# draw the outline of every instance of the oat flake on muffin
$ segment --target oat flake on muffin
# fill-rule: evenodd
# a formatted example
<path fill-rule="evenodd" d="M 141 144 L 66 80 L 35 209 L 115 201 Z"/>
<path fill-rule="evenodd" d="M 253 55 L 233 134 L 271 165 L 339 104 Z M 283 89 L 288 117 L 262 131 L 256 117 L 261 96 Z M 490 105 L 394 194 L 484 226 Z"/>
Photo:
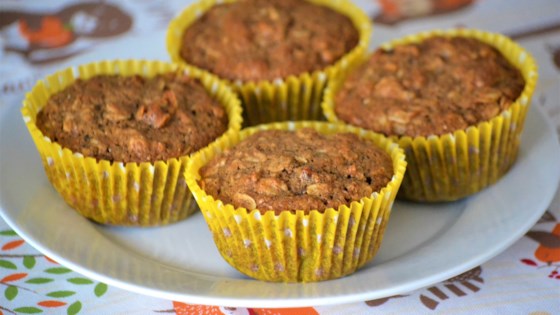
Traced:
<path fill-rule="evenodd" d="M 217 100 L 213 99 L 198 80 L 176 73 L 166 73 L 148 79 L 138 75 L 125 77 L 116 75 L 101 75 L 85 80 L 78 79 L 71 85 L 51 97 L 44 108 L 37 114 L 37 127 L 52 140 L 73 151 L 98 159 L 126 162 L 151 162 L 184 156 L 196 151 L 214 140 L 226 131 L 228 123 L 227 113 Z"/>
<path fill-rule="evenodd" d="M 416 136 L 440 135 L 463 129 L 491 119 L 506 109 L 516 100 L 523 90 L 525 83 L 520 71 L 514 67 L 494 48 L 473 38 L 435 36 L 418 43 L 397 46 L 390 50 L 379 49 L 372 54 L 366 65 L 351 73 L 335 97 L 335 111 L 338 117 L 345 122 L 388 135 L 417 137 Z"/>
<path fill-rule="evenodd" d="M 380 148 L 352 133 L 342 133 L 326 136 L 312 129 L 305 128 L 295 131 L 270 130 L 258 132 L 217 157 L 201 169 L 200 187 L 216 198 L 224 202 L 249 209 L 258 209 L 263 212 L 272 210 L 278 213 L 285 210 L 315 210 L 323 211 L 328 208 L 337 208 L 341 205 L 348 205 L 352 202 L 371 195 L 387 185 L 393 174 L 393 166 L 390 156 Z"/>
<path fill-rule="evenodd" d="M 184 31 L 180 53 L 181 57 L 188 63 L 207 70 L 223 78 L 230 80 L 251 81 L 272 80 L 322 69 L 333 64 L 357 45 L 359 40 L 359 32 L 349 18 L 327 7 L 300 0 L 255 0 L 253 1 L 240 1 L 215 5 L 211 8 Z"/>

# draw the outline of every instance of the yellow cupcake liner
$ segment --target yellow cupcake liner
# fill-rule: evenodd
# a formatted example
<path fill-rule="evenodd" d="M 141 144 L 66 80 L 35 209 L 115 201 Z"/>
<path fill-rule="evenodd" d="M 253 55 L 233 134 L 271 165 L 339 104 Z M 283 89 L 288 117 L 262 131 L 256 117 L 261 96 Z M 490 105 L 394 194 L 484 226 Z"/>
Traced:
<path fill-rule="evenodd" d="M 391 212 L 393 202 L 401 183 L 406 166 L 403 151 L 393 142 L 384 136 L 350 126 L 337 125 L 324 122 L 301 121 L 277 123 L 262 125 L 242 130 L 239 134 L 231 134 L 193 155 L 185 174 L 187 183 L 195 198 L 213 235 L 214 240 L 223 258 L 231 265 L 245 275 L 261 280 L 281 282 L 303 282 L 318 281 L 337 278 L 350 274 L 373 258 L 379 247 Z M 330 208 L 322 212 L 317 210 L 305 211 L 284 211 L 277 215 L 272 211 L 248 210 L 244 208 L 236 208 L 230 204 L 224 204 L 202 190 L 198 183 L 200 178 L 199 169 L 219 153 L 233 146 L 243 139 L 259 131 L 273 129 L 294 130 L 303 128 L 312 128 L 323 134 L 331 134 L 339 132 L 352 132 L 382 148 L 392 157 L 394 173 L 391 181 L 381 190 L 348 205 L 341 205 L 338 209 Z"/>
<path fill-rule="evenodd" d="M 531 54 L 510 39 L 500 34 L 471 29 L 451 29 L 430 31 L 408 36 L 382 44 L 381 49 L 389 50 L 398 45 L 417 43 L 434 36 L 462 37 L 473 38 L 492 46 L 502 53 L 513 66 L 520 70 L 526 83 L 521 95 L 509 108 L 490 120 L 471 126 L 464 130 L 460 130 L 440 136 L 416 137 L 391 137 L 404 149 L 409 163 L 398 198 L 416 201 L 452 201 L 471 195 L 496 182 L 510 169 L 516 159 L 525 119 L 538 78 L 537 66 Z M 334 111 L 334 97 L 349 71 L 347 71 L 335 82 L 331 82 L 327 88 L 322 105 L 326 118 L 332 122 L 340 122 Z"/>
<path fill-rule="evenodd" d="M 229 118 L 228 129 L 224 135 L 240 130 L 242 122 L 240 101 L 229 87 L 214 76 L 197 69 L 156 61 L 134 60 L 118 60 L 116 61 L 104 61 L 68 68 L 53 74 L 38 82 L 26 96 L 21 110 L 23 118 L 40 154 L 48 178 L 54 187 L 68 204 L 83 216 L 104 224 L 135 226 L 148 226 L 168 224 L 185 218 L 197 210 L 183 176 L 189 157 L 184 156 L 163 161 L 135 163 L 114 162 L 87 157 L 63 147 L 45 136 L 36 126 L 36 115 L 46 104 L 49 97 L 73 83 L 77 78 L 86 79 L 102 74 L 119 74 L 125 76 L 137 74 L 148 77 L 161 73 L 181 71 L 194 78 L 198 78 L 211 95 L 225 107 Z"/>
<path fill-rule="evenodd" d="M 320 105 L 324 90 L 328 81 L 340 71 L 347 68 L 356 59 L 364 55 L 368 48 L 372 27 L 371 21 L 363 11 L 347 0 L 306 0 L 313 3 L 326 6 L 350 18 L 359 33 L 359 40 L 358 45 L 332 65 L 324 69 L 309 73 L 305 73 L 272 80 L 266 80 L 255 82 L 244 82 L 238 81 L 230 83 L 241 97 L 244 110 L 244 120 L 245 126 L 249 126 L 276 121 L 315 120 L 324 120 Z M 186 64 L 179 54 L 184 30 L 205 12 L 216 4 L 232 2 L 236 0 L 201 0 L 186 9 L 170 22 L 166 35 L 167 50 L 173 62 Z"/>

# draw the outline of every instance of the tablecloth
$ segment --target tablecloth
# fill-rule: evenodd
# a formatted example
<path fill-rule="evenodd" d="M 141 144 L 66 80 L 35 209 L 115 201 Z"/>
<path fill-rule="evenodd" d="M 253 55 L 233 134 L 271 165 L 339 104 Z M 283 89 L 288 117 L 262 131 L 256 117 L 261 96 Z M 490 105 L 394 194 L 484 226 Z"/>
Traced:
<path fill-rule="evenodd" d="M 196 305 L 144 296 L 113 287 L 81 275 L 42 254 L 28 244 L 0 218 L 0 314 L 224 314 L 485 314 L 529 314 L 533 315 L 560 314 L 560 190 L 537 224 L 509 248 L 494 258 L 460 275 L 425 288 L 395 296 L 349 304 L 275 309 Z M 162 1 L 149 0 L 127 1 L 29 1 L 5 0 L 0 3 L 0 106 L 19 106 L 25 92 L 39 78 L 70 63 L 78 56 L 104 57 L 111 44 L 130 37 L 160 34 L 162 38 L 169 20 L 192 1 Z M 560 134 L 560 2 L 552 0 L 522 1 L 476 0 L 355 0 L 356 4 L 363 8 L 375 23 L 372 47 L 389 39 L 423 30 L 454 27 L 472 27 L 503 33 L 513 38 L 529 50 L 538 61 L 540 78 L 532 106 L 540 106 Z M 32 42 L 46 38 L 49 46 L 40 48 Z M 142 57 L 143 51 L 125 52 L 125 56 Z"/>

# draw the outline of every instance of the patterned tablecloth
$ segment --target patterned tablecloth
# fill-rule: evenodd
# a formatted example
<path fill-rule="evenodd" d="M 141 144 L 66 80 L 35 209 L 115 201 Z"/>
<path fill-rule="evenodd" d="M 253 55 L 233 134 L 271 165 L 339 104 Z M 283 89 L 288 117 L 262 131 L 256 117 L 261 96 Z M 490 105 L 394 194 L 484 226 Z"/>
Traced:
<path fill-rule="evenodd" d="M 491 260 L 460 275 L 429 287 L 391 297 L 343 305 L 315 306 L 287 309 L 234 308 L 193 305 L 131 293 L 82 276 L 42 254 L 28 244 L 0 218 L 0 314 L 36 313 L 73 314 L 307 314 L 462 314 L 560 314 L 560 190 L 543 216 L 531 230 L 509 248 Z M 0 4 L 0 106 L 19 106 L 26 90 L 39 78 L 70 63 L 80 56 L 107 58 L 107 47 L 124 39 L 161 33 L 161 45 L 167 23 L 180 9 L 189 4 L 189 0 L 159 1 L 151 0 L 82 2 L 74 0 L 46 1 L 3 0 Z M 458 26 L 473 27 L 508 34 L 532 52 L 538 61 L 540 78 L 533 105 L 541 107 L 560 133 L 560 3 L 554 0 L 521 1 L 475 0 L 355 0 L 371 17 L 375 24 L 372 47 L 389 39 L 422 30 Z M 149 53 L 151 44 L 145 50 L 127 52 L 125 46 L 113 49 L 121 57 L 154 57 Z M 46 38 L 47 48 L 33 44 Z M 166 58 L 163 46 L 156 52 Z"/>

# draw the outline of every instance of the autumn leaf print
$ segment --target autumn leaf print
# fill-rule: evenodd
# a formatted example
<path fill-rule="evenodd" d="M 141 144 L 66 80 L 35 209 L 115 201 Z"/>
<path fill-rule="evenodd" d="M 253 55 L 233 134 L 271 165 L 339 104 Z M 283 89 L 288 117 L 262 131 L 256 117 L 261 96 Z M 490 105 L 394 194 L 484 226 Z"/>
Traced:
<path fill-rule="evenodd" d="M 67 304 L 67 303 L 61 301 L 51 300 L 47 300 L 36 303 L 40 306 L 49 308 L 53 308 L 63 306 Z"/>
<path fill-rule="evenodd" d="M 13 274 L 6 276 L 0 280 L 0 282 L 4 283 L 16 281 L 25 278 L 28 274 L 26 273 L 17 273 Z"/>
<path fill-rule="evenodd" d="M 14 249 L 24 244 L 26 242 L 23 240 L 16 240 L 9 242 L 3 245 L 1 249 L 1 250 L 6 251 Z"/>

